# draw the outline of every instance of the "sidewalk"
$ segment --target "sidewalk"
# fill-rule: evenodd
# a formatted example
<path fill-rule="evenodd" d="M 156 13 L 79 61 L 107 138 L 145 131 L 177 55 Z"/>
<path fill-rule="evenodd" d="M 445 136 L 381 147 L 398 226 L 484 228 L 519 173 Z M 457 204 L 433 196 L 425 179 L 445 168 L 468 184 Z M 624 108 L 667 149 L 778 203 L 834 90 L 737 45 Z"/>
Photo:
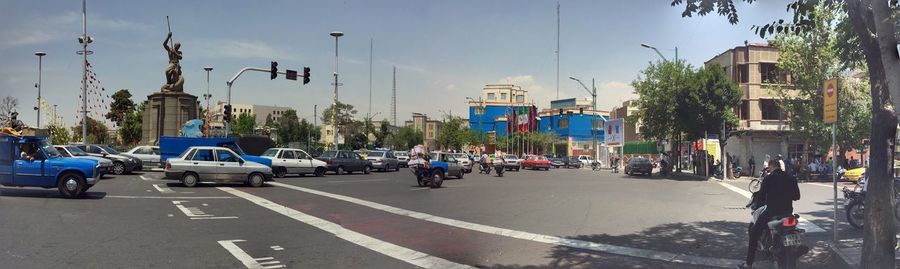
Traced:
<path fill-rule="evenodd" d="M 863 241 L 862 238 L 854 238 L 852 239 L 847 239 L 839 240 L 836 246 L 831 246 L 831 251 L 835 253 L 838 261 L 845 268 L 855 269 L 860 268 Z M 900 251 L 896 251 L 895 257 L 898 257 L 898 261 L 900 261 Z M 900 240 L 900 234 L 896 237 Z"/>

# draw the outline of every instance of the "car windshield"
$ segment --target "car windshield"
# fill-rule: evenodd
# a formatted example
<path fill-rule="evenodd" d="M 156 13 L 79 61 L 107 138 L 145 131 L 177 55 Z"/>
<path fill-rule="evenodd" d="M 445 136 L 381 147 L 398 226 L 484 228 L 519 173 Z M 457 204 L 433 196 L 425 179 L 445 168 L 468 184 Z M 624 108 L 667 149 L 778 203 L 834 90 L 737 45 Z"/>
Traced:
<path fill-rule="evenodd" d="M 277 154 L 279 150 L 280 149 L 276 149 L 272 148 L 274 149 L 269 149 L 262 153 L 260 156 L 269 157 L 275 157 Z"/>
<path fill-rule="evenodd" d="M 118 151 L 108 146 L 104 145 L 97 145 L 97 146 L 105 151 L 109 154 L 120 154 Z"/>
<path fill-rule="evenodd" d="M 336 158 L 338 152 L 336 151 L 326 151 L 319 155 L 319 157 L 324 158 Z"/>
<path fill-rule="evenodd" d="M 73 146 L 68 146 L 64 148 L 74 156 L 88 156 L 88 154 L 84 151 L 77 147 Z"/>
<path fill-rule="evenodd" d="M 506 156 L 505 154 L 504 159 L 510 160 L 511 159 L 517 159 L 519 158 L 515 155 L 509 154 L 507 155 Z"/>
<path fill-rule="evenodd" d="M 649 160 L 645 158 L 633 158 L 631 161 L 631 162 L 639 164 L 644 164 L 649 163 Z"/>
<path fill-rule="evenodd" d="M 40 146 L 49 158 L 55 158 L 62 157 L 62 154 L 46 139 L 42 139 L 44 140 L 40 140 L 39 144 Z"/>
<path fill-rule="evenodd" d="M 370 157 L 384 157 L 385 153 L 386 152 L 380 151 L 370 151 L 367 156 Z"/>

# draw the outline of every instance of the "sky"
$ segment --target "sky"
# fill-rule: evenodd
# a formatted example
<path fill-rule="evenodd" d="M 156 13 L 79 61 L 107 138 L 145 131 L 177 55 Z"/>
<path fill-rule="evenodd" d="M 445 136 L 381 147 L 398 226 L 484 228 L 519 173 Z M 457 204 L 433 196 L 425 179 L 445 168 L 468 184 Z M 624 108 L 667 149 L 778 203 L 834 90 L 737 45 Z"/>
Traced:
<path fill-rule="evenodd" d="M 361 119 L 371 108 L 376 120 L 390 117 L 392 68 L 397 67 L 397 115 L 401 123 L 417 111 L 436 118 L 446 114 L 467 117 L 466 97 L 478 97 L 484 84 L 511 83 L 523 87 L 538 106 L 545 109 L 557 95 L 556 49 L 557 41 L 557 1 L 467 0 L 461 1 L 373 0 L 321 1 L 212 1 L 107 1 L 87 1 L 87 28 L 94 41 L 89 48 L 95 52 L 88 57 L 95 74 L 109 94 L 119 89 L 129 89 L 138 103 L 164 85 L 167 55 L 162 46 L 167 32 L 166 16 L 170 17 L 174 39 L 182 44 L 185 92 L 201 97 L 207 89 L 205 66 L 213 66 L 209 87 L 213 102 L 226 99 L 226 81 L 244 67 L 268 68 L 271 61 L 279 61 L 279 70 L 311 68 L 310 84 L 278 78 L 270 81 L 268 73 L 252 72 L 243 74 L 232 86 L 232 102 L 293 107 L 300 117 L 312 121 L 314 104 L 321 110 L 332 103 L 335 39 L 328 34 L 334 30 L 346 33 L 339 40 L 340 101 L 354 105 Z M 750 28 L 785 16 L 786 1 L 759 1 L 751 5 L 737 3 L 741 22 L 733 26 L 720 16 L 681 18 L 683 6 L 671 7 L 669 0 L 598 1 L 584 0 L 560 0 L 560 45 L 559 98 L 590 97 L 569 75 L 589 83 L 594 78 L 598 89 L 598 109 L 608 110 L 635 96 L 630 85 L 650 62 L 661 60 L 654 51 L 640 46 L 641 42 L 656 46 L 665 57 L 672 60 L 677 46 L 678 58 L 696 66 L 726 50 L 750 42 L 764 42 Z M 44 1 L 4 1 L 0 10 L 0 98 L 10 95 L 19 99 L 19 118 L 32 127 L 36 121 L 38 58 L 33 52 L 46 51 L 42 65 L 42 96 L 50 105 L 56 105 L 66 124 L 74 125 L 81 82 L 81 57 L 74 53 L 81 48 L 76 39 L 82 32 L 81 1 L 48 0 Z M 368 107 L 370 58 L 372 69 L 372 108 Z"/>

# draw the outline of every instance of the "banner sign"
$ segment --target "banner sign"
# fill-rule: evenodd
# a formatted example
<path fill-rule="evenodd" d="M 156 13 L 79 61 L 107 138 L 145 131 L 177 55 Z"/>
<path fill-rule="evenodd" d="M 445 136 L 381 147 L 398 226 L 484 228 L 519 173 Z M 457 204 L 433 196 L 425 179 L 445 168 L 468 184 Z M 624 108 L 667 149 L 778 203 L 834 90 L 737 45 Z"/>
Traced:
<path fill-rule="evenodd" d="M 824 96 L 823 105 L 823 122 L 827 124 L 836 123 L 838 115 L 837 100 L 837 94 L 838 96 L 837 87 L 837 79 L 833 79 L 825 81 L 823 89 L 823 98 Z"/>

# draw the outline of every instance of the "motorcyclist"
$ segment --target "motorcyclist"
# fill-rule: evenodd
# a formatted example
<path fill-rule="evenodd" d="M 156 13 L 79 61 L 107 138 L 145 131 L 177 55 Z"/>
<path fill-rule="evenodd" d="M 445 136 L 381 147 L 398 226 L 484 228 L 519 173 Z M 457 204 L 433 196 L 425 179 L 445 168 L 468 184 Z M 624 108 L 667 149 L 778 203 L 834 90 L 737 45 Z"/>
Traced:
<path fill-rule="evenodd" d="M 483 152 L 481 156 L 480 163 L 483 169 L 481 170 L 483 170 L 489 166 L 492 165 L 491 160 L 489 156 L 490 155 L 486 153 L 488 152 Z"/>
<path fill-rule="evenodd" d="M 753 194 L 753 201 L 759 206 L 765 205 L 766 207 L 762 213 L 758 216 L 750 228 L 748 250 L 745 263 L 739 265 L 738 268 L 752 268 L 752 264 L 755 258 L 758 243 L 763 233 L 767 227 L 767 222 L 774 217 L 789 215 L 793 212 L 792 201 L 796 201 L 800 199 L 800 194 L 797 179 L 782 170 L 780 162 L 776 161 L 768 162 L 770 173 L 763 181 L 759 191 Z"/>

